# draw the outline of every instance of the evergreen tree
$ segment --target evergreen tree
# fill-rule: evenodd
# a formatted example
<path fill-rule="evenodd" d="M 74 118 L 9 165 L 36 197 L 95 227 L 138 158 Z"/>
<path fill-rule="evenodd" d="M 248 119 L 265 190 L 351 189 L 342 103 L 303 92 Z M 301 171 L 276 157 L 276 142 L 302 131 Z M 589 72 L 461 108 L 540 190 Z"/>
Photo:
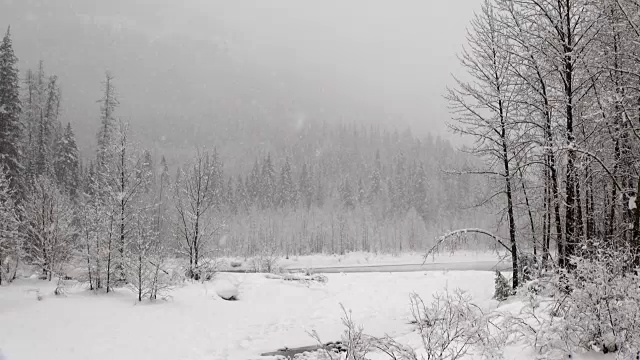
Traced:
<path fill-rule="evenodd" d="M 375 160 L 372 172 L 370 178 L 371 183 L 371 187 L 369 193 L 369 201 L 371 202 L 376 199 L 382 189 L 382 179 L 381 181 L 382 173 L 382 167 L 380 157 L 380 153 L 377 149 L 375 155 Z"/>
<path fill-rule="evenodd" d="M 240 212 L 240 210 L 244 211 L 248 210 L 249 202 L 248 198 L 247 189 L 240 174 L 236 177 L 235 194 L 236 207 Z"/>
<path fill-rule="evenodd" d="M 424 220 L 426 216 L 426 201 L 427 196 L 426 177 L 426 173 L 424 167 L 422 163 L 420 163 L 413 174 L 411 184 L 411 196 L 412 206 L 416 211 Z"/>
<path fill-rule="evenodd" d="M 65 192 L 73 197 L 75 196 L 80 182 L 79 175 L 80 174 L 79 167 L 79 154 L 73 131 L 70 123 L 67 123 L 63 134 L 58 139 L 55 149 L 55 156 L 53 165 L 56 179 L 58 184 Z"/>
<path fill-rule="evenodd" d="M 261 183 L 260 170 L 260 166 L 256 158 L 252 169 L 246 180 L 246 189 L 250 206 L 256 204 L 261 200 L 259 198 L 260 194 Z"/>
<path fill-rule="evenodd" d="M 17 260 L 19 254 L 20 244 L 20 234 L 19 230 L 20 224 L 19 218 L 17 212 L 12 189 L 4 167 L 0 166 L 0 286 L 7 277 L 12 278 L 11 274 L 5 274 L 6 261 L 11 257 Z"/>
<path fill-rule="evenodd" d="M 299 189 L 300 199 L 305 208 L 308 209 L 310 208 L 313 201 L 313 188 L 309 171 L 308 172 L 308 167 L 307 163 L 303 163 L 299 183 Z"/>
<path fill-rule="evenodd" d="M 363 178 L 359 178 L 358 184 L 357 195 L 357 200 L 359 204 L 362 204 L 364 201 L 366 194 L 366 192 L 363 180 L 361 179 Z"/>
<path fill-rule="evenodd" d="M 276 179 L 275 170 L 271 159 L 271 155 L 269 152 L 263 163 L 261 175 L 261 186 L 259 194 L 261 207 L 264 209 L 270 208 L 275 205 L 276 191 Z"/>
<path fill-rule="evenodd" d="M 52 175 L 53 154 L 56 137 L 60 135 L 57 131 L 59 125 L 58 120 L 60 101 L 60 92 L 57 83 L 57 76 L 52 76 L 49 80 L 46 91 L 46 100 L 43 108 L 40 109 L 37 126 L 34 163 L 35 167 L 35 175 Z"/>
<path fill-rule="evenodd" d="M 97 102 L 101 102 L 100 114 L 101 125 L 97 135 L 97 162 L 98 172 L 108 173 L 109 162 L 113 160 L 112 148 L 115 141 L 116 124 L 114 114 L 116 108 L 119 103 L 116 97 L 115 88 L 113 82 L 113 76 L 107 71 L 103 85 L 103 97 Z"/>
<path fill-rule="evenodd" d="M 9 180 L 10 187 L 14 192 L 14 196 L 21 197 L 20 182 L 20 175 L 22 169 L 19 149 L 21 137 L 21 127 L 20 123 L 21 105 L 19 97 L 19 76 L 17 66 L 18 60 L 13 51 L 12 42 L 9 28 L 0 45 L 0 166 L 6 167 Z"/>
<path fill-rule="evenodd" d="M 280 173 L 280 177 L 278 187 L 278 197 L 277 202 L 279 207 L 285 207 L 290 205 L 295 207 L 296 197 L 296 190 L 293 183 L 291 166 L 288 156 L 281 169 Z"/>
<path fill-rule="evenodd" d="M 234 179 L 230 177 L 225 188 L 224 201 L 230 212 L 233 214 L 237 213 L 238 208 L 237 204 L 236 195 L 234 191 L 233 180 Z"/>
<path fill-rule="evenodd" d="M 340 195 L 343 206 L 347 209 L 351 210 L 355 208 L 355 197 L 351 183 L 347 176 L 343 181 L 340 190 Z"/>

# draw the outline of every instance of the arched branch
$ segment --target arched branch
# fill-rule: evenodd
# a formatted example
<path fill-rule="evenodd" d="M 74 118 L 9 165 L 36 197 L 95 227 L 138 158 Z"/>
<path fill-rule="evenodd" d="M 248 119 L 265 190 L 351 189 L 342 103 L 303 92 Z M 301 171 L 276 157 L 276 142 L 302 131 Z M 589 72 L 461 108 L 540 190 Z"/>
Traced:
<path fill-rule="evenodd" d="M 438 240 L 434 246 L 430 249 L 426 253 L 423 258 L 423 265 L 427 262 L 428 256 L 432 254 L 445 240 L 453 236 L 461 234 L 471 233 L 475 233 L 485 235 L 494 239 L 497 243 L 503 247 L 509 252 L 511 252 L 511 248 L 504 243 L 503 239 L 485 230 L 477 228 L 469 228 L 467 229 L 459 229 L 448 233 L 438 238 Z"/>

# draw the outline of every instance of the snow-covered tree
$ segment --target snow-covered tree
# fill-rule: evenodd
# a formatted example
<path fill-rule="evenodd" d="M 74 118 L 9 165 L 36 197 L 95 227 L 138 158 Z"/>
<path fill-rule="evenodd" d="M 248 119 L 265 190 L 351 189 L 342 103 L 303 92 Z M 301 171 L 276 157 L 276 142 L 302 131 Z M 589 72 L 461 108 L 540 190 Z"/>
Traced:
<path fill-rule="evenodd" d="M 18 60 L 14 53 L 10 30 L 9 27 L 0 45 L 0 166 L 5 167 L 11 188 L 15 196 L 21 197 L 20 180 L 22 167 L 20 150 L 21 132 L 20 115 L 22 110 L 19 91 L 20 90 L 19 77 L 17 65 Z"/>
<path fill-rule="evenodd" d="M 53 165 L 57 182 L 60 187 L 73 197 L 78 191 L 80 171 L 79 153 L 74 134 L 70 123 L 67 123 L 63 134 L 59 136 L 55 148 L 54 161 Z"/>
<path fill-rule="evenodd" d="M 212 152 L 206 151 L 199 152 L 190 165 L 181 171 L 176 183 L 174 202 L 176 210 L 176 216 L 174 226 L 176 239 L 180 246 L 181 253 L 187 256 L 189 260 L 189 265 L 187 273 L 189 277 L 194 278 L 198 277 L 199 266 L 203 265 L 202 261 L 212 254 L 211 242 L 216 234 L 220 235 L 223 224 L 215 215 L 217 204 L 221 197 L 219 185 L 222 175 L 216 150 Z"/>
<path fill-rule="evenodd" d="M 3 166 L 0 166 L 0 286 L 5 281 L 11 281 L 15 273 L 9 272 L 11 266 L 16 266 L 20 255 L 20 249 L 22 245 L 22 236 L 19 230 L 21 225 L 17 209 L 7 173 Z"/>
<path fill-rule="evenodd" d="M 72 202 L 61 192 L 53 181 L 46 177 L 37 177 L 25 201 L 25 217 L 28 222 L 28 234 L 26 242 L 26 250 L 28 262 L 39 267 L 48 280 L 52 280 L 54 275 L 62 276 L 64 272 L 64 267 L 71 259 L 75 248 L 74 240 L 78 230 L 74 225 L 74 214 Z"/>

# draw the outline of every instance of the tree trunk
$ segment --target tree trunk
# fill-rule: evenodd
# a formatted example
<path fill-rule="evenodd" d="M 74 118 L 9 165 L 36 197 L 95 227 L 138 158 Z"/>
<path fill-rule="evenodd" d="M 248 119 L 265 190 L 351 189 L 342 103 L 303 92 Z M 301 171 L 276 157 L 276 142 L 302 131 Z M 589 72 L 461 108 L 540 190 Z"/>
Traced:
<path fill-rule="evenodd" d="M 87 236 L 87 241 L 86 245 L 87 251 L 87 266 L 89 281 L 90 286 L 90 290 L 93 290 L 94 288 L 92 279 L 92 275 L 90 259 L 90 248 L 89 244 L 88 235 Z"/>
<path fill-rule="evenodd" d="M 572 21 L 570 3 L 566 0 L 563 28 L 564 35 L 563 39 L 564 66 L 563 73 L 566 119 L 566 141 L 569 148 L 567 156 L 565 193 L 566 191 L 565 216 L 565 251 L 563 255 L 560 259 L 560 266 L 566 268 L 569 264 L 569 259 L 574 255 L 578 240 L 576 234 L 576 169 L 575 165 L 576 159 L 576 152 L 572 149 L 575 144 L 573 102 L 574 101 L 573 76 L 574 67 L 572 54 L 574 45 Z"/>
<path fill-rule="evenodd" d="M 142 280 L 142 256 L 139 252 L 138 259 L 139 262 L 138 267 L 138 299 L 140 303 L 142 300 L 143 278 Z"/>
<path fill-rule="evenodd" d="M 113 227 L 112 229 L 113 221 L 113 216 L 112 214 L 110 221 L 109 238 L 108 242 L 108 246 L 107 271 L 106 292 L 108 293 L 110 292 L 111 270 L 112 251 Z"/>
<path fill-rule="evenodd" d="M 635 249 L 635 263 L 636 267 L 640 265 L 640 177 L 639 175 L 637 182 L 635 202 L 634 216 L 633 223 L 633 246 Z"/>
<path fill-rule="evenodd" d="M 524 198 L 525 196 L 525 203 L 527 208 L 530 225 L 533 247 L 533 253 L 536 264 L 538 260 L 537 255 L 537 242 L 535 234 L 535 228 L 534 221 L 531 208 L 524 181 L 524 177 L 521 169 L 520 172 L 521 182 Z"/>

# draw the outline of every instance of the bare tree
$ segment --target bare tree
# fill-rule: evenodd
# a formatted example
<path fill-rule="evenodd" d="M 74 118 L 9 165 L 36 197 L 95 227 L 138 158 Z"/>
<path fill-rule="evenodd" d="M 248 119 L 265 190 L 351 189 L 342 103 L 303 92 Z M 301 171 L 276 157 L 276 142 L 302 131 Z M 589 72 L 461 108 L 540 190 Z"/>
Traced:
<path fill-rule="evenodd" d="M 197 273 L 201 260 L 210 253 L 210 244 L 213 236 L 221 230 L 223 224 L 215 219 L 214 213 L 221 197 L 221 170 L 216 150 L 212 152 L 206 151 L 199 152 L 189 166 L 180 172 L 176 180 L 175 197 L 176 218 L 175 223 L 176 237 L 179 243 L 181 251 L 189 258 L 188 276 L 192 278 L 200 278 Z"/>
<path fill-rule="evenodd" d="M 51 281 L 54 274 L 62 276 L 63 265 L 72 259 L 76 229 L 73 222 L 73 211 L 72 204 L 68 198 L 60 192 L 55 183 L 46 177 L 40 177 L 35 180 L 32 189 L 25 202 L 25 216 L 28 222 L 28 236 L 26 245 L 29 262 L 40 267 L 47 279 Z"/>
<path fill-rule="evenodd" d="M 457 79 L 457 88 L 449 90 L 447 97 L 451 105 L 456 122 L 449 125 L 457 133 L 473 137 L 475 144 L 469 151 L 484 158 L 487 162 L 488 169 L 474 172 L 478 174 L 499 177 L 503 189 L 499 191 L 505 197 L 511 255 L 513 270 L 513 288 L 518 287 L 518 253 L 516 237 L 516 223 L 514 209 L 514 164 L 518 155 L 525 151 L 525 144 L 521 141 L 522 127 L 515 119 L 521 87 L 511 74 L 513 56 L 506 49 L 510 45 L 500 28 L 501 24 L 497 19 L 493 4 L 489 1 L 485 1 L 481 11 L 472 22 L 468 38 L 468 47 L 461 56 L 461 63 L 473 80 L 466 82 Z"/>

